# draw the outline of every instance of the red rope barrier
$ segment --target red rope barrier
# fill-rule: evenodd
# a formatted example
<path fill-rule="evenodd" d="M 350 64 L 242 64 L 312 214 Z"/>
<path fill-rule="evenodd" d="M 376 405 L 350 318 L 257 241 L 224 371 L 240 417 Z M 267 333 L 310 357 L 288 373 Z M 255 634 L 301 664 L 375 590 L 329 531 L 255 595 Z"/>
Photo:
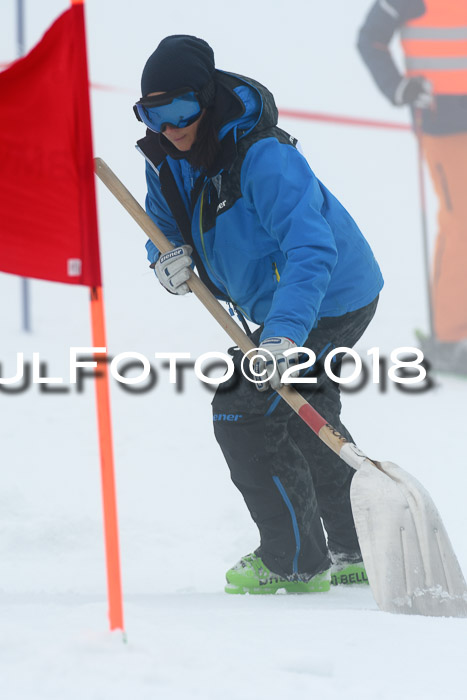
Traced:
<path fill-rule="evenodd" d="M 137 90 L 131 90 L 127 88 L 123 88 L 97 83 L 90 83 L 90 88 L 104 91 L 113 92 L 117 92 L 135 95 L 137 94 Z"/>
<path fill-rule="evenodd" d="M 279 113 L 280 117 L 329 123 L 352 126 L 378 128 L 405 131 L 412 131 L 411 125 L 402 123 L 343 116 L 299 110 L 293 110 L 280 108 Z M 135 95 L 137 91 L 98 83 L 91 83 L 90 88 L 110 92 L 118 92 Z M 0 68 L 4 68 L 8 67 L 9 63 L 0 63 Z"/>
<path fill-rule="evenodd" d="M 396 130 L 411 131 L 412 127 L 408 124 L 358 118 L 311 112 L 299 110 L 292 110 L 279 108 L 279 115 L 285 117 L 331 123 L 342 124 L 354 126 L 391 129 Z"/>

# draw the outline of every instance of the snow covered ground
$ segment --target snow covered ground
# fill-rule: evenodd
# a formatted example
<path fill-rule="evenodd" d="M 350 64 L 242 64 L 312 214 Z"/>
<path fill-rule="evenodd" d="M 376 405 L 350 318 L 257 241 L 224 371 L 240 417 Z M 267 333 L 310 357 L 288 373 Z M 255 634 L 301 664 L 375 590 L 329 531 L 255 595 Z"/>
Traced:
<path fill-rule="evenodd" d="M 151 360 L 158 373 L 158 384 L 145 394 L 135 395 L 111 384 L 127 644 L 108 632 L 99 468 L 93 388 L 89 381 L 81 393 L 43 394 L 36 385 L 14 395 L 0 391 L 2 469 L 0 479 L 0 693 L 5 700 L 112 699 L 256 698 L 261 695 L 362 699 L 466 698 L 467 621 L 395 616 L 379 612 L 368 589 L 338 590 L 309 596 L 229 597 L 223 593 L 224 571 L 258 544 L 256 533 L 212 435 L 209 392 L 188 370 L 184 390 L 177 394 L 160 360 Z M 127 88 L 127 93 L 92 91 L 96 154 L 104 158 L 140 201 L 144 201 L 144 163 L 132 146 L 141 133 L 131 111 L 144 61 L 164 35 L 185 32 L 204 37 L 213 45 L 219 67 L 253 76 L 272 88 L 279 106 L 405 122 L 409 115 L 391 109 L 373 86 L 355 51 L 355 35 L 371 0 L 236 2 L 234 6 L 206 0 L 169 5 L 141 0 L 87 0 L 87 18 L 91 81 Z M 428 328 L 423 277 L 414 141 L 409 133 L 342 127 L 287 119 L 280 124 L 299 138 L 314 170 L 352 212 L 373 247 L 386 280 L 377 316 L 357 348 L 362 357 L 376 345 L 386 357 L 394 348 L 414 344 L 413 328 Z M 402 393 L 390 381 L 385 392 L 372 385 L 344 397 L 344 419 L 361 448 L 375 458 L 396 461 L 422 481 L 438 506 L 463 569 L 467 571 L 466 463 L 464 449 L 466 383 L 445 377 L 427 393 Z M 205 351 L 224 350 L 230 343 L 194 298 L 176 299 L 162 293 L 145 261 L 144 235 L 103 187 L 98 188 L 109 354 L 133 350 L 152 358 L 154 352 L 184 351 L 196 358 Z M 4 375 L 14 373 L 17 352 L 40 352 L 52 377 L 67 374 L 69 346 L 90 346 L 88 290 L 32 281 L 32 335 L 21 333 L 19 280 L 3 273 L 0 277 L 1 363 Z M 30 47 L 67 4 L 64 0 L 44 0 L 40 3 L 26 2 L 27 42 Z M 1 62 L 14 59 L 14 0 L 5 0 L 0 8 Z M 431 232 L 434 236 L 436 204 L 429 189 Z"/>

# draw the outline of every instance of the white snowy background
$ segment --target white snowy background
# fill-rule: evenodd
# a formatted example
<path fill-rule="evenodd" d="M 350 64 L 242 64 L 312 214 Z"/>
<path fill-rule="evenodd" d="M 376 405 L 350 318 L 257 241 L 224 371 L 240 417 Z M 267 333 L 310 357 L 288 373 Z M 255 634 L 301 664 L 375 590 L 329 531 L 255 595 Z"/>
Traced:
<path fill-rule="evenodd" d="M 465 698 L 466 620 L 395 616 L 379 612 L 367 587 L 306 596 L 230 597 L 223 593 L 225 570 L 257 546 L 257 534 L 212 435 L 210 394 L 189 370 L 184 391 L 177 393 L 155 352 L 180 351 L 196 356 L 211 350 L 225 351 L 231 343 L 195 298 L 175 299 L 161 291 L 145 261 L 144 234 L 101 184 L 98 199 L 109 354 L 135 350 L 150 358 L 158 374 L 158 384 L 145 395 L 131 395 L 114 382 L 111 389 L 127 644 L 108 630 L 100 483 L 94 392 L 89 380 L 83 393 L 42 394 L 37 385 L 15 395 L 0 392 L 0 691 L 2 700 L 70 700 L 232 698 L 287 697 L 370 700 Z M 162 37 L 176 32 L 200 35 L 214 47 L 218 67 L 254 77 L 270 87 L 280 107 L 407 122 L 409 114 L 393 109 L 376 90 L 355 49 L 356 35 L 372 0 L 210 1 L 88 0 L 86 10 L 91 81 L 126 89 L 122 92 L 92 91 L 95 153 L 106 160 L 142 204 L 145 196 L 144 163 L 133 144 L 143 134 L 132 113 L 143 63 Z M 357 347 L 361 356 L 377 345 L 386 357 L 396 347 L 414 345 L 414 328 L 427 329 L 415 144 L 412 134 L 281 119 L 280 125 L 298 137 L 315 172 L 353 214 L 376 253 L 386 281 L 377 316 Z M 343 418 L 361 448 L 375 458 L 395 461 L 420 479 L 432 495 L 442 515 L 462 567 L 467 571 L 465 426 L 467 384 L 444 377 L 428 393 L 403 393 L 390 382 L 384 394 L 374 385 L 344 396 Z M 91 346 L 87 289 L 36 281 L 31 282 L 33 333 L 21 332 L 20 279 L 0 274 L 0 360 L 4 377 L 14 373 L 17 351 L 29 361 L 36 350 L 52 375 L 67 377 L 69 346 Z M 63 0 L 26 1 L 26 36 L 29 49 L 68 4 Z M 15 0 L 0 3 L 0 63 L 16 58 Z M 431 241 L 436 229 L 436 201 L 428 186 Z"/>

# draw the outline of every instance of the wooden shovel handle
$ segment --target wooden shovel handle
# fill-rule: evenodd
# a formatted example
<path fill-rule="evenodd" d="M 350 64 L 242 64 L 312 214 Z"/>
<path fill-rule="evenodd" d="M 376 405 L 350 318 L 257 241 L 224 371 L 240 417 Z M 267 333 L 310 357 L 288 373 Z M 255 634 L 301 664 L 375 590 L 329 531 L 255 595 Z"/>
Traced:
<path fill-rule="evenodd" d="M 278 393 L 323 442 L 353 468 L 357 468 L 363 457 L 358 450 L 358 455 L 349 447 L 355 448 L 336 430 L 289 384 L 279 388 Z M 100 179 L 133 218 L 162 254 L 172 250 L 173 246 L 132 195 L 104 161 L 99 158 L 95 158 L 95 171 Z M 241 350 L 246 353 L 256 347 L 194 272 L 192 270 L 187 285 Z M 347 448 L 341 453 L 344 446 Z"/>

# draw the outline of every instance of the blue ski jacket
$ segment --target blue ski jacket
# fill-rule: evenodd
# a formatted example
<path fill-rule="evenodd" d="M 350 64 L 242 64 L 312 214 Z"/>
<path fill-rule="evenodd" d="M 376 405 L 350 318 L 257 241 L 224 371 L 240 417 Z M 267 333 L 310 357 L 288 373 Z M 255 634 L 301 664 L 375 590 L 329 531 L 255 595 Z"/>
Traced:
<path fill-rule="evenodd" d="M 217 297 L 233 304 L 244 316 L 258 325 L 264 324 L 261 340 L 273 336 L 286 336 L 300 346 L 321 317 L 339 316 L 367 305 L 377 296 L 383 285 L 382 275 L 368 243 L 347 211 L 315 175 L 297 147 L 297 140 L 276 126 L 278 114 L 273 97 L 265 87 L 250 78 L 216 71 L 216 96 L 215 111 L 221 148 L 219 159 L 210 172 L 195 171 L 188 160 L 161 135 L 149 132 L 137 145 L 146 158 L 147 197 L 145 210 L 175 246 L 188 243 L 194 247 L 193 259 L 200 276 Z M 146 245 L 149 262 L 154 265 L 160 253 L 149 240 Z"/>

